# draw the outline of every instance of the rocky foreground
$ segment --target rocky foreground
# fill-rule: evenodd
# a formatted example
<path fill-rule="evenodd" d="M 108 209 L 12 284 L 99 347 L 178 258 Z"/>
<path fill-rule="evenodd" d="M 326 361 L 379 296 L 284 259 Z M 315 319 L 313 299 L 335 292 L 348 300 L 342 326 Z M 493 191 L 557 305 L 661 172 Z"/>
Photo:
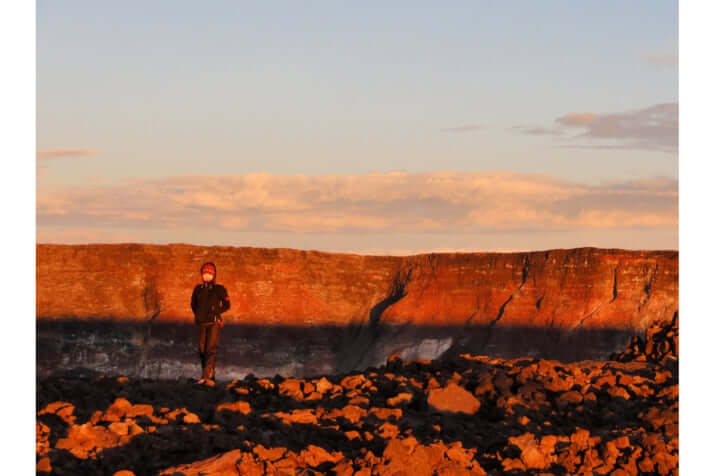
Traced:
<path fill-rule="evenodd" d="M 607 362 L 587 361 L 567 364 L 539 359 L 492 359 L 464 354 L 447 361 L 404 361 L 394 354 L 386 366 L 353 373 L 301 379 L 249 377 L 208 387 L 185 380 L 161 381 L 108 378 L 89 380 L 43 379 L 37 383 L 37 471 L 41 474 L 175 475 L 224 474 L 255 475 L 337 474 L 342 475 L 625 474 L 678 474 L 678 341 L 675 315 L 673 322 L 656 324 L 643 341 L 637 341 Z"/>

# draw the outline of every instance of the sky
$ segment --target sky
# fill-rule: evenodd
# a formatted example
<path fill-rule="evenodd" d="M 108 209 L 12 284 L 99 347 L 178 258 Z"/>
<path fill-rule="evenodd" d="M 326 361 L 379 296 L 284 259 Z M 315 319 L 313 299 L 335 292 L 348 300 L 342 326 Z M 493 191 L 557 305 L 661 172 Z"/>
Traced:
<path fill-rule="evenodd" d="M 678 69 L 678 4 L 671 1 L 411 2 L 227 2 L 139 1 L 109 2 L 39 0 L 36 5 L 36 240 L 41 243 L 189 243 L 201 245 L 281 247 L 367 254 L 406 254 L 453 251 L 517 251 L 588 246 L 637 249 L 678 249 L 678 140 L 679 124 Z"/>

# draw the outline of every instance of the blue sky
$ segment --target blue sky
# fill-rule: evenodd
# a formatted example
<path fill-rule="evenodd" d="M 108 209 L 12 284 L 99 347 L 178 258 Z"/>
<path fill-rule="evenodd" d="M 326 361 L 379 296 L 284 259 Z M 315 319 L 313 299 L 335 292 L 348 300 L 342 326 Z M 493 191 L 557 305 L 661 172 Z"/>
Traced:
<path fill-rule="evenodd" d="M 677 249 L 678 113 L 678 15 L 676 2 L 421 2 L 212 2 L 37 2 L 37 229 L 39 242 L 139 241 L 288 247 L 379 253 L 406 253 L 436 250 L 534 249 L 583 246 Z"/>

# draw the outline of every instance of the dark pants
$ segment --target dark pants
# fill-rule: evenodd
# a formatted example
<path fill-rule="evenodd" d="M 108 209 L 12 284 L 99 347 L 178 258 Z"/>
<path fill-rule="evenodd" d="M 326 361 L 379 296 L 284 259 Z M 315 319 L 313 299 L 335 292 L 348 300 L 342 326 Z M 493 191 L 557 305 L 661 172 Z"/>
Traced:
<path fill-rule="evenodd" d="M 198 348 L 201 360 L 202 370 L 202 378 L 215 380 L 215 363 L 217 350 L 220 339 L 220 326 L 215 323 L 197 324 Z"/>

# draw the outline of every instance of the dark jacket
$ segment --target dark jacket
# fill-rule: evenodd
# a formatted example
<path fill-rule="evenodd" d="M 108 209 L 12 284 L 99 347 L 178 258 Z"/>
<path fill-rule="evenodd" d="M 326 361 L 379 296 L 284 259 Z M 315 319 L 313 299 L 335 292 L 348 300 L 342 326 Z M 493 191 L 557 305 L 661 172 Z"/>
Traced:
<path fill-rule="evenodd" d="M 225 287 L 219 284 L 215 284 L 215 275 L 213 281 L 201 283 L 195 287 L 191 299 L 191 306 L 195 319 L 195 323 L 207 323 L 214 322 L 221 319 L 220 314 L 230 309 L 230 301 Z"/>

